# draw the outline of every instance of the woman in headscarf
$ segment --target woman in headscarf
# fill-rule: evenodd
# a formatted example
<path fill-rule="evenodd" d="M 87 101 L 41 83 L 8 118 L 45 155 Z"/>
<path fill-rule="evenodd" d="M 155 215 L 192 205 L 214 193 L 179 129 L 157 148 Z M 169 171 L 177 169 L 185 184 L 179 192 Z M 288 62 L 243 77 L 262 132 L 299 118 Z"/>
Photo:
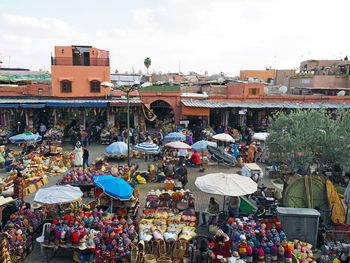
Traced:
<path fill-rule="evenodd" d="M 75 152 L 75 156 L 74 165 L 77 166 L 82 166 L 83 164 L 83 149 L 80 141 L 79 140 L 76 144 L 74 152 Z"/>
<path fill-rule="evenodd" d="M 213 240 L 214 242 L 213 252 L 215 256 L 213 263 L 221 263 L 222 261 L 220 260 L 225 259 L 226 259 L 230 257 L 230 240 L 228 236 L 223 232 L 224 231 L 220 229 L 218 230 L 217 230 L 216 234 Z"/>

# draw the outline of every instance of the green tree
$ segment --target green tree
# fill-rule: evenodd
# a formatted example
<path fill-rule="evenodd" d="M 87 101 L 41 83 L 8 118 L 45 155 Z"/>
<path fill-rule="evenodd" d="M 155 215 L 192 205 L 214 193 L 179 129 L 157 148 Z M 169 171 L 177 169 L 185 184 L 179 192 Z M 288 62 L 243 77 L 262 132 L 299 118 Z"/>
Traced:
<path fill-rule="evenodd" d="M 350 166 L 350 112 L 344 109 L 339 109 L 337 112 L 338 118 L 334 121 L 325 109 L 311 109 L 309 110 L 294 110 L 289 113 L 279 112 L 274 115 L 268 130 L 270 134 L 267 138 L 266 143 L 269 155 L 268 159 L 272 162 L 285 163 L 294 171 L 298 169 L 309 172 L 311 166 L 316 164 L 318 168 L 327 167 L 331 167 L 337 163 L 341 165 Z"/>
<path fill-rule="evenodd" d="M 144 64 L 147 69 L 147 74 L 149 74 L 148 70 L 152 62 L 150 58 L 148 57 L 147 56 L 144 60 Z"/>

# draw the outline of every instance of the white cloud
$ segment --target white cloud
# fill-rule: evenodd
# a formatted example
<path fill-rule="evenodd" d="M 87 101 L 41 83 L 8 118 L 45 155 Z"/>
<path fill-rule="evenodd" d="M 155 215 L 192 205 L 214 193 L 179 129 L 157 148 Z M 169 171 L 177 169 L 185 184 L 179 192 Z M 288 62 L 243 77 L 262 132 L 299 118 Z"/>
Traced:
<path fill-rule="evenodd" d="M 126 18 L 123 24 L 105 25 L 103 19 L 103 13 L 96 17 L 96 25 L 94 30 L 84 27 L 84 20 L 76 22 L 82 30 L 78 30 L 71 24 L 58 17 L 54 18 L 15 15 L 10 13 L 0 13 L 0 41 L 2 45 L 0 56 L 11 56 L 11 66 L 25 66 L 33 68 L 49 67 L 49 55 L 55 45 L 87 44 L 111 51 L 112 72 L 116 69 L 120 71 L 145 70 L 143 59 L 148 55 L 152 60 L 151 70 L 166 72 L 178 70 L 180 60 L 182 72 L 207 70 L 212 74 L 222 71 L 232 75 L 238 74 L 240 69 L 262 69 L 266 66 L 276 66 L 282 68 L 292 68 L 298 66 L 301 60 L 312 58 L 329 59 L 340 58 L 350 54 L 348 45 L 349 37 L 346 30 L 347 18 L 350 2 L 346 0 L 336 0 L 331 2 L 323 0 L 295 1 L 263 0 L 216 0 L 155 0 L 149 1 L 147 7 L 140 6 L 131 8 L 126 1 L 119 9 Z M 109 9 L 116 9 L 116 6 L 108 6 Z"/>

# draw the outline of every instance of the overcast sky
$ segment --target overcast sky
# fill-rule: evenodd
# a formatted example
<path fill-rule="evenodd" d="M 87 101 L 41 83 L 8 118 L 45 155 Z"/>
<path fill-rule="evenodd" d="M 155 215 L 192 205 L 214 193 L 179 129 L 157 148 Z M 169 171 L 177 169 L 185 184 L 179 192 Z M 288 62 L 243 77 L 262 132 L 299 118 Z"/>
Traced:
<path fill-rule="evenodd" d="M 146 71 L 142 61 L 148 56 L 152 59 L 151 72 L 179 72 L 179 64 L 183 73 L 191 71 L 213 74 L 224 72 L 229 75 L 238 75 L 241 69 L 263 69 L 267 66 L 286 69 L 298 67 L 301 60 L 310 59 L 338 59 L 350 54 L 349 16 L 350 8 L 350 0 L 295 0 L 291 1 L 279 0 L 113 0 L 0 0 L 0 60 L 4 61 L 4 66 L 50 70 L 50 55 L 56 45 L 90 45 L 110 51 L 111 63 L 111 71 L 128 72 Z"/>

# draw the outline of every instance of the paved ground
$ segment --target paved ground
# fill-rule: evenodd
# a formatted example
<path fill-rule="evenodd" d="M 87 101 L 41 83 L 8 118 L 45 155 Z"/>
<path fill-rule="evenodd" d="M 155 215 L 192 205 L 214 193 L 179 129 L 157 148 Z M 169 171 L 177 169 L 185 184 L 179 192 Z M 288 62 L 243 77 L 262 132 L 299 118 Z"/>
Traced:
<path fill-rule="evenodd" d="M 199 172 L 199 168 L 188 168 L 188 177 L 189 181 L 186 187 L 191 190 L 195 197 L 195 201 L 196 211 L 203 211 L 208 205 L 210 196 L 213 196 L 202 192 L 194 185 L 194 182 L 197 177 L 208 173 L 219 172 L 232 173 L 237 172 L 240 168 L 229 168 L 223 165 L 217 166 L 210 166 L 206 169 L 204 173 Z M 140 202 L 143 207 L 145 198 L 148 192 L 153 189 L 163 188 L 163 184 L 155 183 L 148 183 L 150 184 L 141 185 L 139 186 L 140 190 Z M 62 250 L 57 253 L 56 257 L 49 261 L 53 263 L 64 262 L 73 262 L 72 257 L 73 251 L 68 251 Z M 40 247 L 36 243 L 34 250 L 27 258 L 24 262 L 31 262 L 35 263 L 42 262 L 46 262 L 45 257 L 40 255 Z M 90 162 L 103 154 L 106 147 L 105 145 L 94 144 L 88 147 L 90 154 Z M 55 185 L 62 176 L 51 176 L 49 179 L 49 184 L 44 187 Z M 141 171 L 147 169 L 147 165 L 151 162 L 146 162 L 140 159 L 136 160 L 139 165 Z M 264 178 L 263 181 L 264 184 L 269 187 L 274 187 L 269 178 Z M 35 193 L 25 197 L 25 201 L 32 203 Z M 223 202 L 223 196 L 214 196 L 221 206 L 222 208 Z M 71 151 L 72 149 L 68 143 L 64 144 L 63 151 Z M 125 162 L 121 162 L 111 161 L 113 163 L 120 163 L 125 164 Z M 11 145 L 12 148 L 16 147 Z M 83 202 L 87 202 L 85 199 Z"/>

